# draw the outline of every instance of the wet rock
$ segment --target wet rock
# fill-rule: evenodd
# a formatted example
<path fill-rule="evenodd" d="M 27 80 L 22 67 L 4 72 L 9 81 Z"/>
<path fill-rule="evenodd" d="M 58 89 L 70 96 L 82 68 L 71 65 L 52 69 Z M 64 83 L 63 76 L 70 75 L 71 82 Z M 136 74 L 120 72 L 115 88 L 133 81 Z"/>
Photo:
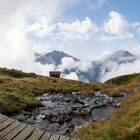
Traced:
<path fill-rule="evenodd" d="M 120 107 L 121 106 L 121 102 L 117 103 L 113 106 L 117 107 Z"/>
<path fill-rule="evenodd" d="M 80 117 L 84 116 L 88 116 L 90 113 L 88 111 L 84 110 L 81 108 L 75 108 L 75 106 L 72 110 L 72 114 L 75 116 L 82 116 Z"/>
<path fill-rule="evenodd" d="M 50 127 L 57 128 L 55 127 L 60 127 L 60 124 L 58 123 L 54 123 L 50 124 Z"/>
<path fill-rule="evenodd" d="M 45 131 L 57 133 L 59 134 L 62 133 L 66 135 L 70 135 L 71 134 L 75 131 L 75 127 L 80 128 L 78 127 L 82 127 L 85 122 L 102 121 L 107 119 L 111 116 L 113 112 L 117 110 L 117 107 L 119 107 L 121 102 L 124 97 L 125 96 L 113 98 L 99 91 L 94 94 L 96 95 L 88 95 L 90 96 L 82 95 L 78 95 L 77 91 L 72 93 L 73 94 L 52 93 L 47 93 L 37 98 L 41 100 L 42 100 L 42 104 L 45 106 L 38 107 L 34 109 L 23 111 L 18 114 L 14 116 L 14 118 L 41 128 L 45 130 Z"/>
<path fill-rule="evenodd" d="M 42 115 L 38 115 L 36 119 L 45 119 L 46 116 L 41 114 Z"/>
<path fill-rule="evenodd" d="M 59 135 L 64 135 L 70 133 L 70 132 L 69 128 L 65 128 L 65 129 L 59 132 Z"/>
<path fill-rule="evenodd" d="M 84 102 L 75 94 L 73 95 L 72 96 L 72 102 L 75 103 L 79 103 L 84 105 Z"/>
<path fill-rule="evenodd" d="M 121 97 L 125 98 L 131 95 L 127 92 L 122 92 L 121 95 Z"/>
<path fill-rule="evenodd" d="M 99 91 L 94 94 L 96 97 L 103 97 L 104 95 L 100 92 L 102 91 Z"/>
<path fill-rule="evenodd" d="M 77 95 L 79 93 L 75 92 L 72 92 L 72 95 Z"/>
<path fill-rule="evenodd" d="M 23 115 L 28 116 L 33 114 L 30 112 L 25 112 L 24 110 Z"/>
<path fill-rule="evenodd" d="M 55 103 L 49 100 L 47 101 L 45 100 L 41 103 L 44 105 L 49 108 L 54 108 L 55 107 Z"/>
<path fill-rule="evenodd" d="M 67 102 L 71 102 L 71 98 L 64 98 L 64 101 Z"/>
<path fill-rule="evenodd" d="M 109 103 L 113 103 L 113 98 L 111 96 L 108 101 Z"/>

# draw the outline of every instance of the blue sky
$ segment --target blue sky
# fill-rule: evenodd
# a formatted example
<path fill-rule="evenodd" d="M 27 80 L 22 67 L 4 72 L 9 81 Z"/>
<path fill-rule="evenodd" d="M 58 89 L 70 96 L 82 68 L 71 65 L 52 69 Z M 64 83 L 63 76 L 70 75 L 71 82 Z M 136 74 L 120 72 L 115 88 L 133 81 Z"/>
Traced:
<path fill-rule="evenodd" d="M 92 22 L 96 23 L 97 26 L 103 26 L 104 22 L 109 18 L 108 14 L 112 11 L 116 12 L 122 15 L 126 21 L 130 24 L 132 24 L 136 22 L 139 22 L 140 17 L 139 12 L 140 12 L 139 8 L 140 2 L 139 0 L 126 0 L 128 1 L 122 0 L 104 0 L 104 1 L 101 5 L 96 7 L 92 6 L 92 4 L 96 4 L 98 0 L 94 0 L 92 1 L 88 0 L 85 2 L 78 2 L 72 5 L 67 6 L 69 5 L 63 7 L 63 11 L 61 15 L 53 21 L 57 22 L 61 22 L 65 23 L 66 22 L 71 23 L 75 21 L 76 20 L 82 21 L 86 18 L 84 17 L 89 17 Z M 94 38 L 94 37 L 88 40 L 80 42 L 80 43 L 75 40 L 74 41 L 68 40 L 62 44 L 64 47 L 58 49 L 65 51 L 75 56 L 86 59 L 93 59 L 95 58 L 103 52 L 106 51 L 111 51 L 115 50 L 120 49 L 125 45 L 131 41 L 132 42 L 138 42 L 139 44 L 139 36 L 138 34 L 133 37 L 121 39 L 112 40 L 108 41 L 100 41 Z"/>
<path fill-rule="evenodd" d="M 64 24 L 70 24 L 66 27 L 67 29 L 62 28 L 58 27 L 58 28 L 54 30 L 51 36 L 45 35 L 41 37 L 34 35 L 35 29 L 34 30 L 34 31 L 29 32 L 30 39 L 34 42 L 40 45 L 39 46 L 39 47 L 44 45 L 45 44 L 52 46 L 53 49 L 60 50 L 64 51 L 70 54 L 80 58 L 84 60 L 91 60 L 95 59 L 101 54 L 105 52 L 111 52 L 120 49 L 131 42 L 139 43 L 139 33 L 138 33 L 140 29 L 139 21 L 140 17 L 139 12 L 140 12 L 139 8 L 140 2 L 139 0 L 126 0 L 128 1 L 120 0 L 86 0 L 88 1 L 73 0 L 69 3 L 63 0 L 58 4 L 62 5 L 57 8 L 61 10 L 60 14 L 55 17 L 51 20 L 49 24 L 55 24 L 57 27 L 59 23 L 62 23 L 63 28 Z M 87 16 L 91 22 L 96 25 L 99 31 L 96 32 L 96 36 L 94 31 L 93 35 L 87 39 L 84 39 L 84 35 L 81 36 L 83 37 L 79 39 L 73 37 L 73 39 L 68 37 L 65 38 L 66 35 L 66 30 L 70 30 L 67 33 L 68 35 L 71 31 L 71 25 L 75 23 L 77 19 L 80 23 L 85 20 Z M 116 28 L 120 28 L 117 26 L 120 26 L 121 30 L 117 32 L 117 29 L 113 29 L 110 24 L 111 22 L 117 22 L 118 20 L 118 25 L 116 25 Z M 105 38 L 109 37 L 114 39 L 100 39 L 99 40 L 100 36 L 104 36 L 104 38 Z M 114 13 L 113 17 L 109 16 L 110 12 L 114 12 Z M 90 32 L 90 27 L 85 32 L 85 34 Z M 135 23 L 138 23 L 137 27 L 133 27 Z M 107 25 L 106 29 L 107 31 L 106 32 L 104 28 L 105 24 Z M 109 21 L 112 17 L 112 21 L 111 20 L 109 24 Z M 77 35 L 79 31 L 77 31 Z M 47 15 L 46 18 L 47 20 Z M 87 25 L 82 25 L 85 26 Z M 87 27 L 82 27 L 85 28 Z"/>
<path fill-rule="evenodd" d="M 138 21 L 140 18 L 139 14 L 138 14 L 140 9 L 139 8 L 140 1 L 138 0 L 106 0 L 103 5 L 95 9 L 89 8 L 87 5 L 83 4 L 76 4 L 75 6 L 67 8 L 64 12 L 64 16 L 66 21 L 73 20 L 79 18 L 77 19 L 82 19 L 87 16 L 91 18 L 91 19 L 96 21 L 98 24 L 102 24 L 102 22 L 105 18 L 107 14 L 111 11 L 116 11 L 120 13 L 125 16 L 126 16 L 127 19 L 132 22 Z M 87 2 L 88 4 L 88 1 Z"/>

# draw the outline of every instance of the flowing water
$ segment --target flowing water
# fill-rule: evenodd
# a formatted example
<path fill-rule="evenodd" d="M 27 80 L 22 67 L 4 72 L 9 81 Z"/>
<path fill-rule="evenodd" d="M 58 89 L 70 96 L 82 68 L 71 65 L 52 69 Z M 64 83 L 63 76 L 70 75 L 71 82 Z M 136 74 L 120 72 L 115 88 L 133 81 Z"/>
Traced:
<path fill-rule="evenodd" d="M 67 135 L 71 135 L 77 129 L 91 122 L 102 121 L 106 120 L 107 119 L 111 116 L 113 112 L 115 112 L 120 105 L 122 100 L 126 95 L 128 93 L 122 93 L 122 96 L 120 97 L 113 98 L 103 94 L 100 91 L 93 95 L 78 95 L 75 91 L 71 94 L 55 93 L 47 93 L 37 98 L 42 101 L 42 106 L 34 109 L 29 109 L 25 111 L 21 111 L 17 114 L 13 115 L 12 117 L 19 120 L 20 121 L 30 124 L 34 126 L 42 129 L 46 131 L 51 132 Z"/>

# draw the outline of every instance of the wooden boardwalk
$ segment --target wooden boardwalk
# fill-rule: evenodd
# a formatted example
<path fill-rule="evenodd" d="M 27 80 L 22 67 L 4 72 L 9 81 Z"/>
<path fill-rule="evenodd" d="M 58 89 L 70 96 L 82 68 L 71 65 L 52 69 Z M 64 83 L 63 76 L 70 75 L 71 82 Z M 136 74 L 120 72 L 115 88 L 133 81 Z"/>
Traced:
<path fill-rule="evenodd" d="M 76 139 L 68 137 L 66 137 L 62 135 L 55 134 L 51 134 L 47 132 L 40 130 L 42 129 L 31 127 L 33 126 L 28 125 L 24 123 L 22 123 L 14 119 L 10 118 L 5 115 L 0 114 L 0 140 L 76 140 Z"/>

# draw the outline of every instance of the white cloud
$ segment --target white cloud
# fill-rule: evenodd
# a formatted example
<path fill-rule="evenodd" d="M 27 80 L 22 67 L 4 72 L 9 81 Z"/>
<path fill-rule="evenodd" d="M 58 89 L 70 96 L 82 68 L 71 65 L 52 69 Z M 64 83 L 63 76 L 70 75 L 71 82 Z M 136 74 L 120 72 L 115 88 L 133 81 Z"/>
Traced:
<path fill-rule="evenodd" d="M 89 71 L 87 70 L 92 67 L 92 63 L 89 61 L 80 61 L 79 66 L 78 64 L 78 69 L 82 71 L 83 72 Z"/>
<path fill-rule="evenodd" d="M 75 61 L 72 57 L 63 57 L 61 61 L 61 65 L 58 66 L 58 69 L 62 71 L 65 69 L 66 69 L 70 70 L 75 68 L 78 67 L 79 62 Z"/>
<path fill-rule="evenodd" d="M 121 39 L 117 37 L 119 36 L 109 35 L 111 34 L 106 34 L 102 33 L 104 34 L 100 33 L 102 34 L 97 36 L 97 40 L 102 41 L 114 41 L 119 39 Z"/>
<path fill-rule="evenodd" d="M 101 80 L 103 82 L 111 78 L 116 77 L 122 75 L 130 74 L 140 72 L 140 60 L 138 60 L 133 63 L 129 63 L 117 65 L 119 64 L 115 63 L 117 64 L 113 63 L 114 64 L 110 63 L 111 66 L 112 64 L 112 70 L 111 71 L 106 73 L 107 74 L 102 75 Z"/>
<path fill-rule="evenodd" d="M 96 59 L 97 60 L 103 60 L 107 58 L 111 55 L 111 52 L 107 51 L 105 51 L 99 55 Z"/>
<path fill-rule="evenodd" d="M 92 34 L 97 32 L 97 26 L 87 17 L 86 16 L 85 20 L 81 21 L 81 22 L 78 20 L 75 21 L 71 23 L 59 23 L 58 26 L 60 33 L 60 35 L 63 37 L 61 38 L 72 40 L 89 40 L 92 35 Z"/>
<path fill-rule="evenodd" d="M 25 30 L 28 32 L 32 32 L 38 37 L 42 37 L 49 36 L 53 35 L 53 31 L 55 30 L 56 25 L 52 23 L 50 23 L 46 20 L 48 19 L 44 17 L 43 19 L 43 17 L 39 20 L 41 21 L 38 21 L 31 25 L 25 25 Z"/>
<path fill-rule="evenodd" d="M 24 12 L 28 17 L 29 15 L 29 18 L 33 17 L 35 19 L 40 19 L 40 17 L 46 17 L 49 22 L 61 15 L 61 0 L 40 0 L 42 1 L 38 0 L 26 0 L 26 2 L 25 2 L 23 7 L 21 8 L 24 8 Z"/>
<path fill-rule="evenodd" d="M 32 43 L 29 39 L 24 29 L 23 23 L 24 23 L 26 19 L 25 17 L 31 16 L 31 15 L 35 16 L 35 12 L 31 10 L 32 8 L 30 7 L 30 10 L 31 12 L 29 16 L 27 13 L 28 13 L 26 8 L 27 4 L 29 6 L 31 1 L 31 0 L 28 1 L 24 3 L 19 0 L 7 1 L 9 0 L 0 0 L 0 32 L 1 30 L 0 37 L 0 63 L 1 67 L 14 68 L 19 69 L 30 72 L 35 72 L 39 74 L 44 74 L 44 73 L 48 74 L 48 71 L 46 70 L 54 69 L 54 66 L 52 65 L 47 65 L 43 66 L 40 64 L 35 62 L 34 52 L 32 49 Z M 33 5 L 38 1 L 39 2 L 41 1 L 36 0 L 34 1 L 32 1 L 32 7 L 36 6 L 35 7 L 37 8 L 37 5 Z M 42 9 L 38 9 L 39 11 Z M 46 1 L 50 2 L 48 0 Z M 46 6 L 44 5 L 43 5 L 44 7 Z"/>
<path fill-rule="evenodd" d="M 109 18 L 106 22 L 105 20 L 104 26 L 104 28 L 103 26 L 105 32 L 108 34 L 109 34 L 109 37 L 107 34 L 106 38 L 106 40 L 108 36 L 109 38 L 110 39 L 112 38 L 110 37 L 115 38 L 123 39 L 128 38 L 132 38 L 134 35 L 130 32 L 129 31 L 129 23 L 124 19 L 126 18 L 119 13 L 114 11 L 111 11 L 109 14 Z M 106 37 L 102 38 L 105 39 L 105 38 Z"/>
<path fill-rule="evenodd" d="M 78 81 L 79 80 L 78 75 L 74 72 L 73 72 L 69 73 L 69 74 L 64 76 L 64 78 L 73 80 L 77 80 Z"/>
<path fill-rule="evenodd" d="M 52 45 L 48 44 L 44 44 L 46 45 L 33 45 L 33 47 L 32 48 L 35 53 L 37 52 L 38 53 L 45 54 L 45 53 L 53 51 L 55 49 Z"/>

